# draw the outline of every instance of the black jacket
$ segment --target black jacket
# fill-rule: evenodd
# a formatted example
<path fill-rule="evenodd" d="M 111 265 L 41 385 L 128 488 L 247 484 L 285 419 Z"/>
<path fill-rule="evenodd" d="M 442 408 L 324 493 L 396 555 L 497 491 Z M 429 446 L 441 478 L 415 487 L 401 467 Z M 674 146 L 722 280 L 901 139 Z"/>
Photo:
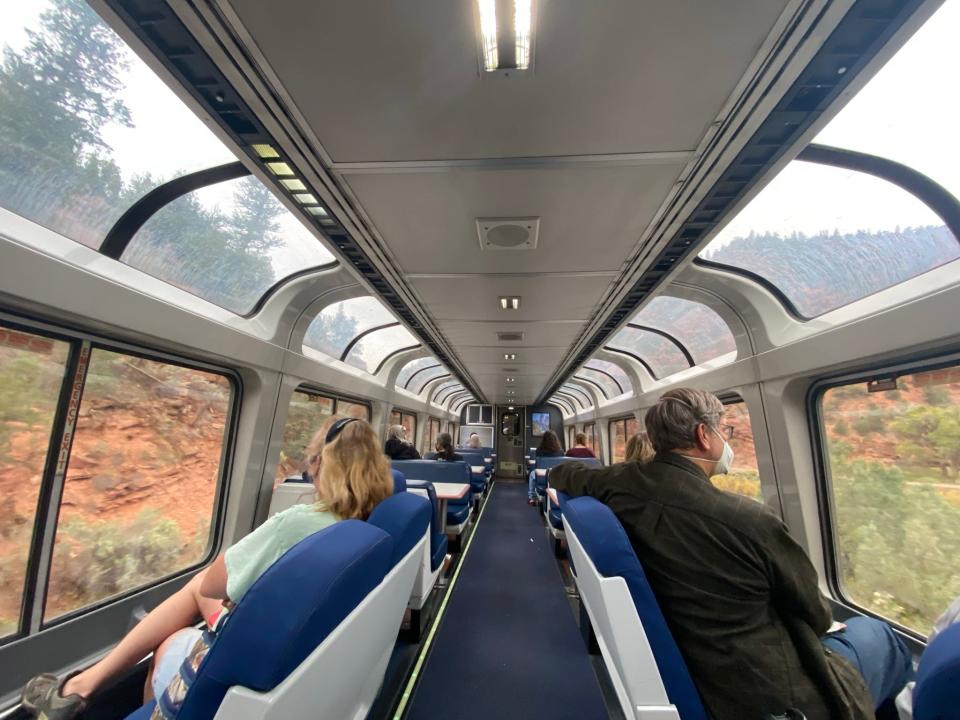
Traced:
<path fill-rule="evenodd" d="M 388 439 L 385 445 L 385 454 L 395 460 L 405 460 L 420 459 L 421 457 L 418 451 L 410 444 L 404 442 L 395 437 Z"/>

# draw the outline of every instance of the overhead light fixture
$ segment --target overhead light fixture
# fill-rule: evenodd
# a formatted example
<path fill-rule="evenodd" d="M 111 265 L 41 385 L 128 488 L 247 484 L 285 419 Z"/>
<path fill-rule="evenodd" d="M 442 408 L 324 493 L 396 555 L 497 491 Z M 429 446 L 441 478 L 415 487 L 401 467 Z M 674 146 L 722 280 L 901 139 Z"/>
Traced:
<path fill-rule="evenodd" d="M 515 353 L 505 353 L 504 356 L 504 360 L 516 360 L 517 356 Z"/>
<path fill-rule="evenodd" d="M 311 206 L 305 208 L 310 214 L 317 216 L 325 216 L 329 213 L 321 206 Z"/>
<path fill-rule="evenodd" d="M 308 205 L 314 205 L 318 202 L 314 195 L 309 193 L 296 193 L 292 195 L 294 199 L 301 204 Z"/>
<path fill-rule="evenodd" d="M 279 159 L 280 157 L 279 153 L 269 144 L 253 144 L 249 147 L 262 159 Z"/>
<path fill-rule="evenodd" d="M 292 168 L 285 162 L 266 162 L 265 165 L 273 174 L 279 177 L 290 176 L 294 175 Z"/>
<path fill-rule="evenodd" d="M 480 66 L 485 73 L 494 73 L 498 71 L 508 77 L 511 71 L 523 71 L 531 68 L 533 57 L 533 13 L 532 0 L 512 0 L 513 12 L 498 16 L 497 5 L 502 10 L 509 7 L 510 0 L 477 0 L 477 8 L 479 20 L 479 40 L 478 47 Z M 498 39 L 512 37 L 514 41 L 504 46 L 498 46 Z"/>
<path fill-rule="evenodd" d="M 515 382 L 515 378 L 511 377 L 508 377 L 504 380 L 508 383 L 512 383 Z"/>
<path fill-rule="evenodd" d="M 507 407 L 508 411 L 514 411 L 515 409 L 515 407 L 511 405 Z"/>
<path fill-rule="evenodd" d="M 502 310 L 518 310 L 520 306 L 520 296 L 500 296 L 499 301 Z"/>

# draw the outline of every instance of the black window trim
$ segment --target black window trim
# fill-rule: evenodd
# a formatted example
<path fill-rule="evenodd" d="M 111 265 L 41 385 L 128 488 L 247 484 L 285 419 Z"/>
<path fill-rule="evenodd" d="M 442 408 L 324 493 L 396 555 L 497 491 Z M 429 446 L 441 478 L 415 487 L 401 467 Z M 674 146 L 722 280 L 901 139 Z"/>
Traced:
<path fill-rule="evenodd" d="M 447 409 L 450 409 L 455 401 L 462 398 L 470 396 L 470 392 L 464 388 L 462 391 L 457 391 L 447 398 Z"/>
<path fill-rule="evenodd" d="M 433 369 L 433 368 L 442 367 L 442 363 L 437 362 L 433 365 L 429 365 L 414 371 L 404 384 L 402 389 L 409 389 L 409 386 L 413 379 L 415 377 L 420 373 L 426 370 Z M 416 361 L 418 359 L 410 360 L 411 363 Z"/>
<path fill-rule="evenodd" d="M 829 470 L 821 401 L 825 393 L 832 388 L 864 383 L 879 378 L 886 379 L 960 366 L 960 350 L 947 353 L 923 353 L 858 368 L 823 375 L 812 381 L 806 395 L 806 407 L 809 433 L 811 440 L 819 514 L 820 535 L 824 550 L 822 559 L 825 569 L 827 583 L 836 601 L 872 617 L 880 618 L 911 638 L 925 643 L 926 637 L 915 629 L 908 627 L 858 604 L 844 593 L 839 572 L 838 554 L 840 549 L 837 537 L 836 514 L 833 498 L 833 485 Z"/>
<path fill-rule="evenodd" d="M 661 380 L 653 371 L 649 364 L 639 356 L 627 350 L 623 350 L 612 347 L 606 344 L 603 349 L 609 352 L 617 353 L 632 358 L 642 365 L 654 380 Z"/>
<path fill-rule="evenodd" d="M 373 373 L 374 375 L 378 375 L 388 360 L 397 355 L 403 352 L 410 351 L 422 347 L 421 343 L 411 346 L 398 348 L 384 357 L 380 362 Z"/>
<path fill-rule="evenodd" d="M 622 422 L 624 425 L 624 432 L 625 446 L 629 438 L 627 434 L 626 422 L 631 419 L 637 420 L 633 413 L 626 415 L 624 415 L 609 419 L 607 429 L 610 440 L 608 453 L 609 457 L 609 461 L 611 465 L 621 461 L 615 460 L 613 456 L 614 450 L 613 434 L 611 430 L 612 426 L 616 423 Z"/>
<path fill-rule="evenodd" d="M 574 401 L 570 404 L 572 408 L 578 408 L 582 411 L 586 411 L 588 408 L 577 395 L 568 392 L 562 389 L 562 388 L 555 391 L 554 396 Z M 574 415 L 578 414 L 578 410 Z"/>
<path fill-rule="evenodd" d="M 397 321 L 382 324 L 367 329 L 354 336 L 342 352 L 339 361 L 346 362 L 347 358 L 354 347 L 359 341 L 368 335 L 378 331 L 395 327 L 401 324 Z"/>
<path fill-rule="evenodd" d="M 583 364 L 582 369 L 589 370 L 600 373 L 610 378 L 612 382 L 614 382 L 619 391 L 618 395 L 621 395 L 627 392 L 617 378 L 611 373 L 603 369 L 590 366 L 588 361 L 588 363 Z"/>
<path fill-rule="evenodd" d="M 460 389 L 467 389 L 463 386 L 462 382 L 455 378 L 452 379 L 456 381 L 451 385 L 447 384 L 449 381 L 442 383 L 433 389 L 433 396 L 430 402 L 442 405 L 444 400 L 448 398 L 451 393 L 456 392 Z M 440 399 L 442 395 L 444 399 Z"/>
<path fill-rule="evenodd" d="M 427 378 L 414 393 L 420 397 L 427 390 L 427 386 L 436 381 L 456 377 L 444 367 L 444 371 L 439 375 Z M 433 390 L 432 387 L 430 393 Z"/>
<path fill-rule="evenodd" d="M 39 555 L 46 554 L 51 559 L 59 518 L 61 493 L 52 498 L 54 466 L 45 461 L 27 566 L 17 631 L 0 640 L 0 646 L 35 635 L 111 604 L 122 601 L 144 590 L 187 575 L 208 564 L 219 551 L 222 544 L 225 506 L 229 489 L 243 390 L 242 377 L 233 369 L 206 361 L 91 332 L 81 327 L 22 316 L 0 309 L 0 323 L 18 330 L 69 343 L 71 355 L 84 344 L 88 345 L 91 359 L 95 350 L 102 350 L 219 375 L 226 378 L 231 385 L 217 483 L 211 518 L 208 553 L 196 563 L 127 590 L 75 609 L 47 622 L 42 620 L 46 605 L 50 566 L 46 565 L 46 577 L 41 581 L 37 575 Z M 63 432 L 67 417 L 60 415 L 63 392 L 70 393 L 75 383 L 65 374 L 71 369 L 68 358 L 54 425 L 51 430 L 48 460 L 54 447 L 58 453 L 63 444 Z M 34 548 L 39 539 L 49 547 Z M 82 392 L 77 401 L 78 411 L 83 401 Z M 47 500 L 45 507 L 38 504 L 42 498 Z M 44 527 L 38 531 L 42 514 Z M 32 600 L 29 608 L 25 603 L 26 599 Z"/>
<path fill-rule="evenodd" d="M 667 332 L 651 326 L 631 322 L 627 322 L 626 327 L 655 334 L 664 338 L 670 342 L 681 352 L 688 363 L 689 368 L 697 365 L 692 355 L 683 343 L 679 341 L 676 337 Z"/>
<path fill-rule="evenodd" d="M 574 396 L 584 400 L 584 408 L 590 408 L 594 407 L 594 403 L 589 393 L 581 387 L 572 383 L 569 379 L 568 381 L 561 385 L 560 389 Z M 582 394 L 583 398 L 582 399 L 578 393 Z"/>
<path fill-rule="evenodd" d="M 559 409 L 563 409 L 567 411 L 568 415 L 575 417 L 577 413 L 566 398 L 557 397 L 556 392 L 547 404 L 554 403 Z"/>
<path fill-rule="evenodd" d="M 585 383 L 597 389 L 601 394 L 605 400 L 609 400 L 610 398 L 605 388 L 601 384 L 594 380 L 574 374 L 567 382 L 577 381 L 581 383 Z"/>

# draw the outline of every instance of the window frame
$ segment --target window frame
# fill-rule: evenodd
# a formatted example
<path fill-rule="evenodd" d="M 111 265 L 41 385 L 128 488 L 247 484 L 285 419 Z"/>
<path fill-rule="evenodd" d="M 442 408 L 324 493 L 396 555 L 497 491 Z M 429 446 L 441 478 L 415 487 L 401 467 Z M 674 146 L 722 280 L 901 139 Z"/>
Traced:
<path fill-rule="evenodd" d="M 441 419 L 431 415 L 428 415 L 428 421 L 427 434 L 424 453 L 431 452 L 436 443 L 436 440 L 443 431 L 443 425 Z M 436 422 L 436 434 L 431 433 Z"/>
<path fill-rule="evenodd" d="M 599 455 L 596 440 L 597 440 L 596 431 L 596 424 L 595 420 L 590 422 L 584 423 L 582 431 L 587 437 L 588 446 L 593 451 L 595 456 L 599 457 Z"/>
<path fill-rule="evenodd" d="M 404 416 L 409 416 L 413 418 L 412 429 L 412 438 L 408 438 L 408 441 L 412 443 L 416 448 L 417 421 L 417 413 L 414 411 L 395 406 L 390 409 L 391 417 L 394 412 L 400 415 L 398 423 L 389 422 L 389 425 L 398 424 L 403 425 L 403 420 Z"/>
<path fill-rule="evenodd" d="M 42 476 L 27 563 L 17 631 L 0 640 L 0 647 L 35 636 L 84 615 L 92 613 L 174 579 L 187 575 L 208 564 L 220 551 L 223 541 L 224 515 L 233 467 L 237 431 L 244 388 L 241 375 L 234 369 L 187 356 L 175 355 L 152 347 L 134 345 L 125 341 L 71 327 L 0 311 L 0 323 L 13 329 L 68 343 L 70 347 L 60 396 L 52 427 Z M 231 386 L 225 422 L 224 436 L 212 509 L 208 552 L 198 562 L 125 591 L 83 606 L 48 621 L 44 619 L 53 553 L 59 523 L 64 477 L 57 486 L 55 459 L 64 447 L 66 430 L 70 424 L 65 468 L 68 468 L 77 418 L 70 419 L 71 394 L 78 393 L 74 407 L 79 414 L 91 356 L 97 349 L 223 376 Z M 82 377 L 78 375 L 80 356 L 84 348 L 88 350 Z M 41 582 L 38 571 L 45 566 L 46 576 Z"/>
<path fill-rule="evenodd" d="M 960 352 L 925 354 L 897 361 L 872 364 L 853 370 L 826 374 L 813 380 L 806 393 L 806 408 L 817 494 L 820 535 L 823 549 L 822 558 L 827 584 L 835 601 L 866 615 L 883 620 L 911 639 L 925 643 L 927 637 L 916 630 L 860 605 L 845 594 L 840 576 L 839 548 L 833 481 L 831 475 L 822 409 L 822 399 L 827 391 L 834 388 L 863 383 L 877 379 L 886 379 L 960 366 Z"/>
<path fill-rule="evenodd" d="M 625 448 L 626 444 L 629 440 L 626 423 L 629 419 L 637 420 L 633 414 L 629 414 L 616 417 L 609 420 L 607 425 L 608 435 L 610 439 L 608 455 L 609 455 L 609 464 L 612 465 L 624 461 L 625 457 L 618 460 L 614 459 L 613 453 L 615 444 L 613 440 L 614 436 L 612 430 L 613 426 L 618 423 L 623 423 Z"/>

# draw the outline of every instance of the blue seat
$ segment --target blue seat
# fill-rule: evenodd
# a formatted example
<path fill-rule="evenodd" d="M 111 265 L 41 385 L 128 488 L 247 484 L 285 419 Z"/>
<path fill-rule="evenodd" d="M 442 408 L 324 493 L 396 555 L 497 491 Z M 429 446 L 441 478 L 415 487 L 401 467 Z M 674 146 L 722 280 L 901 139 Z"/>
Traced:
<path fill-rule="evenodd" d="M 667 707 L 672 703 L 683 720 L 706 720 L 706 714 L 683 658 L 671 634 L 639 561 L 620 523 L 609 508 L 593 498 L 585 497 L 568 500 L 561 494 L 559 498 L 571 553 L 577 572 L 577 582 L 610 673 L 627 717 L 634 717 L 633 707 Z M 616 601 L 624 582 L 636 613 L 626 616 Z"/>
<path fill-rule="evenodd" d="M 460 450 L 459 453 L 470 468 L 470 476 L 471 488 L 474 493 L 481 493 L 486 489 L 487 473 L 487 465 L 484 454 L 478 450 Z M 475 471 L 474 468 L 479 468 L 479 471 Z"/>
<path fill-rule="evenodd" d="M 335 524 L 308 537 L 293 547 L 263 573 L 228 616 L 193 678 L 177 717 L 181 720 L 208 720 L 214 717 L 231 688 L 241 686 L 247 696 L 272 691 L 308 658 L 343 620 L 354 611 L 381 582 L 392 566 L 395 541 L 382 529 L 358 520 L 347 520 Z M 332 676 L 328 681 L 305 688 L 299 685 L 284 688 L 294 694 L 308 692 L 319 697 L 343 691 L 342 678 Z M 151 704 L 132 714 L 129 718 L 149 717 Z M 247 717 L 269 717 L 269 711 L 265 712 Z M 285 697 L 271 700 L 281 705 Z"/>
<path fill-rule="evenodd" d="M 428 532 L 432 515 L 432 507 L 428 499 L 405 491 L 389 497 L 379 503 L 370 515 L 367 522 L 384 530 L 390 535 L 394 542 L 393 561 L 394 566 L 403 559 Z"/>
<path fill-rule="evenodd" d="M 567 457 L 566 456 L 552 457 L 543 456 L 536 458 L 534 471 L 536 474 L 536 478 L 535 482 L 538 495 L 543 496 L 547 485 L 547 477 L 549 469 L 559 464 L 572 461 L 582 461 L 582 459 Z"/>
<path fill-rule="evenodd" d="M 396 469 L 391 470 L 394 482 L 394 488 L 393 490 L 394 494 L 406 492 L 406 486 L 405 477 L 403 473 Z"/>
<path fill-rule="evenodd" d="M 420 480 L 411 480 L 407 485 L 408 491 L 421 490 L 426 493 L 432 506 L 433 512 L 431 520 L 431 570 L 438 570 L 447 552 L 447 539 L 442 530 L 443 522 L 439 515 L 439 503 L 433 483 Z"/>
<path fill-rule="evenodd" d="M 960 623 L 954 623 L 941 632 L 928 646 L 923 653 L 917 670 L 916 683 L 913 694 L 913 720 L 949 720 L 957 717 L 960 706 Z"/>
<path fill-rule="evenodd" d="M 434 483 L 453 483 L 470 484 L 470 471 L 467 463 L 462 461 L 452 462 L 441 462 L 425 460 L 394 460 L 391 465 L 396 469 L 402 472 L 408 480 L 422 480 Z M 469 517 L 472 493 L 468 491 L 462 499 L 447 501 L 447 518 L 448 532 L 459 533 Z"/>

